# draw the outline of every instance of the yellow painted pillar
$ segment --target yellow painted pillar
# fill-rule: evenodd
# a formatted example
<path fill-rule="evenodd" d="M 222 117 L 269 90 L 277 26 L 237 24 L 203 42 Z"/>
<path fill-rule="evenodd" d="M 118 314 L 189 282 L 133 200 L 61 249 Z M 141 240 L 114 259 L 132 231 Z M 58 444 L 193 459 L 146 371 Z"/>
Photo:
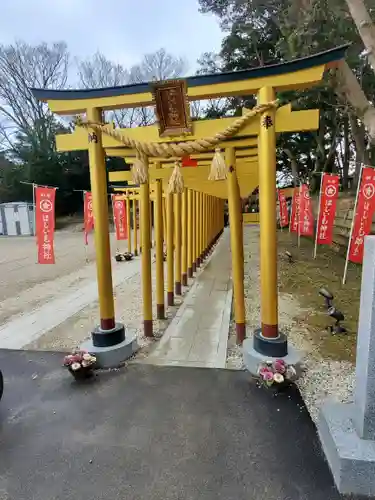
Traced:
<path fill-rule="evenodd" d="M 208 195 L 205 194 L 204 196 L 205 210 L 205 222 L 204 241 L 204 249 L 205 257 L 209 256 L 208 255 L 208 220 L 209 212 Z"/>
<path fill-rule="evenodd" d="M 202 212 L 201 221 L 201 259 L 202 263 L 205 257 L 204 254 L 205 247 L 204 242 L 204 238 L 205 218 L 205 214 L 204 197 L 205 197 L 204 193 L 201 193 L 201 214 Z"/>
<path fill-rule="evenodd" d="M 156 183 L 155 201 L 154 205 L 155 208 L 154 217 L 156 256 L 156 297 L 157 319 L 165 319 L 164 287 L 164 252 L 163 229 L 163 203 L 162 180 L 157 178 Z M 158 168 L 158 163 L 155 167 Z"/>
<path fill-rule="evenodd" d="M 152 201 L 153 211 L 153 222 L 152 227 L 153 231 L 152 233 L 153 237 L 152 238 L 154 248 L 156 244 L 156 237 L 155 233 L 156 225 L 156 204 L 155 200 Z"/>
<path fill-rule="evenodd" d="M 134 196 L 132 205 L 133 211 L 133 218 L 132 216 L 133 224 L 133 237 L 134 255 L 137 256 L 138 254 L 138 237 L 137 218 L 137 201 L 135 197 Z"/>
<path fill-rule="evenodd" d="M 218 209 L 218 229 L 221 230 L 224 226 L 220 223 L 224 224 L 224 212 L 226 209 L 226 202 L 223 200 L 220 207 L 220 203 L 219 202 Z"/>
<path fill-rule="evenodd" d="M 196 223 L 196 191 L 192 190 L 192 272 L 195 273 L 196 271 L 196 256 L 197 258 L 196 251 L 197 228 Z"/>
<path fill-rule="evenodd" d="M 187 268 L 188 278 L 193 278 L 193 193 L 191 189 L 188 189 L 187 200 Z"/>
<path fill-rule="evenodd" d="M 163 194 L 163 237 L 164 247 L 166 247 L 167 241 L 167 219 L 166 202 L 166 198 Z"/>
<path fill-rule="evenodd" d="M 181 217 L 182 245 L 182 258 L 181 271 L 182 285 L 186 287 L 188 284 L 188 190 L 185 188 L 182 194 L 182 213 Z"/>
<path fill-rule="evenodd" d="M 224 215 L 226 208 L 226 202 L 223 200 L 222 199 L 220 215 L 221 219 L 219 221 L 222 232 L 223 231 L 225 226 L 225 220 Z"/>
<path fill-rule="evenodd" d="M 201 263 L 200 256 L 200 251 L 201 235 L 200 231 L 201 223 L 200 200 L 200 193 L 196 191 L 196 267 L 199 268 Z"/>
<path fill-rule="evenodd" d="M 213 216 L 214 220 L 213 231 L 212 237 L 214 243 L 215 242 L 217 233 L 218 233 L 218 199 L 215 197 L 213 201 L 213 211 L 214 215 Z"/>
<path fill-rule="evenodd" d="M 213 198 L 210 194 L 209 199 L 209 251 L 210 253 L 212 249 L 213 239 L 213 223 L 214 219 L 213 208 Z"/>
<path fill-rule="evenodd" d="M 276 151 L 275 110 L 268 110 L 262 114 L 259 136 L 259 195 L 260 229 L 260 272 L 261 294 L 261 328 L 262 336 L 268 339 L 278 338 L 278 301 L 277 278 L 277 245 L 276 222 Z M 259 90 L 258 103 L 266 103 L 275 99 L 275 93 L 272 87 L 264 87 Z"/>
<path fill-rule="evenodd" d="M 204 231 L 205 221 L 204 202 L 204 193 L 200 193 L 201 203 L 201 260 L 202 264 L 205 258 L 204 253 Z"/>
<path fill-rule="evenodd" d="M 201 238 L 201 259 L 202 263 L 204 259 L 204 232 L 205 222 L 204 203 L 204 193 L 201 193 Z"/>
<path fill-rule="evenodd" d="M 102 140 L 100 132 L 89 129 L 89 138 L 88 147 L 91 187 L 95 225 L 94 235 L 95 239 L 97 278 L 99 301 L 100 325 L 101 330 L 107 331 L 115 328 L 115 317 L 112 278 L 110 245 L 108 219 L 108 206 L 105 155 L 102 145 Z M 102 122 L 102 117 L 101 109 L 96 108 L 92 108 L 87 110 L 87 119 L 94 122 Z M 95 340 L 93 336 L 93 341 L 95 346 Z"/>
<path fill-rule="evenodd" d="M 209 211 L 208 218 L 208 236 L 209 248 L 209 252 L 211 251 L 212 237 L 212 223 L 213 219 L 212 206 L 212 196 L 209 196 L 208 201 L 208 213 Z"/>
<path fill-rule="evenodd" d="M 182 295 L 181 277 L 182 261 L 182 256 L 181 247 L 182 239 L 181 210 L 181 202 L 182 202 L 180 193 L 176 193 L 174 196 L 174 204 L 175 212 L 174 210 L 175 240 L 175 295 Z"/>
<path fill-rule="evenodd" d="M 211 240 L 213 244 L 216 234 L 217 223 L 216 204 L 216 198 L 213 197 L 212 200 L 212 227 Z"/>
<path fill-rule="evenodd" d="M 151 246 L 150 223 L 150 201 L 149 182 L 140 185 L 140 200 L 141 222 L 142 255 L 141 260 L 142 293 L 143 299 L 143 309 L 144 335 L 147 337 L 153 337 L 152 306 L 152 284 L 151 261 Z M 148 163 L 148 158 L 142 159 Z"/>
<path fill-rule="evenodd" d="M 199 251 L 200 261 L 202 264 L 203 260 L 203 236 L 204 222 L 203 203 L 203 193 L 199 193 L 200 221 L 200 247 Z"/>
<path fill-rule="evenodd" d="M 240 261 L 242 276 L 242 281 L 244 281 L 244 255 L 243 234 L 243 217 L 241 200 L 239 184 L 238 183 L 238 178 L 236 178 L 237 182 L 236 183 L 236 195 L 235 199 L 237 204 L 237 210 L 239 214 L 240 226 L 241 229 L 239 233 L 240 237 L 239 246 L 241 253 L 241 257 L 239 263 Z"/>
<path fill-rule="evenodd" d="M 153 225 L 152 221 L 153 215 L 153 204 L 150 198 L 149 208 L 150 212 L 149 222 L 150 226 L 150 242 L 151 248 L 152 248 L 154 244 L 152 236 L 153 232 Z"/>
<path fill-rule="evenodd" d="M 132 253 L 132 243 L 131 232 L 132 234 L 131 227 L 131 206 L 130 197 L 128 194 L 126 197 L 126 211 L 127 225 L 128 231 L 127 246 L 128 250 L 126 250 L 130 253 Z"/>
<path fill-rule="evenodd" d="M 202 258 L 205 260 L 207 256 L 207 197 L 205 193 L 203 193 L 203 215 L 202 219 L 203 225 L 203 236 L 202 249 L 203 247 L 202 254 Z"/>
<path fill-rule="evenodd" d="M 214 202 L 215 221 L 214 237 L 216 237 L 219 231 L 219 212 L 220 208 L 219 203 L 219 199 L 215 197 Z"/>
<path fill-rule="evenodd" d="M 232 263 L 232 274 L 234 298 L 235 321 L 236 327 L 237 343 L 241 345 L 246 335 L 245 320 L 245 308 L 244 293 L 243 270 L 243 248 L 241 248 L 243 240 L 240 203 L 237 177 L 236 172 L 235 153 L 234 148 L 226 148 L 226 160 L 228 167 L 228 200 L 230 224 L 230 235 Z"/>
<path fill-rule="evenodd" d="M 141 198 L 139 198 L 139 224 L 140 242 L 140 246 L 139 251 L 140 249 L 140 255 L 142 252 L 142 225 L 141 212 L 141 208 L 140 206 L 141 202 Z"/>
<path fill-rule="evenodd" d="M 166 197 L 167 229 L 167 302 L 168 306 L 174 306 L 174 219 L 173 194 L 167 194 Z"/>

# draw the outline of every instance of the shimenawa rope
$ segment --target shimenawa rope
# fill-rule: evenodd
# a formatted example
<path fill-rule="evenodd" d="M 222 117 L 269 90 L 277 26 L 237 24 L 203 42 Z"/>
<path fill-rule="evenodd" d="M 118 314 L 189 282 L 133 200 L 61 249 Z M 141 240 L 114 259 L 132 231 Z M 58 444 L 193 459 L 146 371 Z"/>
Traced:
<path fill-rule="evenodd" d="M 137 158 L 133 166 L 133 179 L 135 183 L 140 184 L 148 182 L 148 170 L 147 163 L 143 162 L 144 156 L 151 157 L 166 157 L 181 156 L 204 152 L 216 146 L 221 142 L 232 137 L 240 131 L 252 118 L 272 108 L 277 108 L 280 103 L 276 100 L 268 103 L 257 105 L 242 116 L 238 118 L 230 125 L 225 129 L 211 137 L 196 139 L 194 141 L 175 143 L 166 143 L 144 142 L 136 140 L 113 128 L 113 124 L 105 124 L 83 119 L 79 115 L 74 121 L 75 125 L 87 128 L 91 128 L 98 132 L 101 132 L 117 140 L 125 146 L 137 150 Z M 220 180 L 226 178 L 226 169 L 224 160 L 220 153 L 220 149 L 217 148 L 212 162 L 209 180 Z M 174 184 L 177 189 L 183 188 L 183 178 L 180 170 L 180 166 L 175 165 L 174 172 L 177 182 L 170 183 L 170 190 Z"/>

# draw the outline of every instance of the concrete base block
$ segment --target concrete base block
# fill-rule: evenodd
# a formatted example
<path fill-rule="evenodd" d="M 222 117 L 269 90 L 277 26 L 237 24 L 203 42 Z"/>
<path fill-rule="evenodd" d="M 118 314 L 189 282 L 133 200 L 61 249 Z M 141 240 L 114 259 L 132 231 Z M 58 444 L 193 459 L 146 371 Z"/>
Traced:
<path fill-rule="evenodd" d="M 368 496 L 375 496 L 375 441 L 365 440 L 360 439 L 353 424 L 353 419 L 355 412 L 355 404 L 326 403 L 321 410 L 317 427 L 321 443 L 328 462 L 338 490 L 341 494 L 352 494 Z"/>
<path fill-rule="evenodd" d="M 257 376 L 257 371 L 260 363 L 264 362 L 271 359 L 283 359 L 287 364 L 291 364 L 295 366 L 297 370 L 302 361 L 304 357 L 304 352 L 296 349 L 288 343 L 288 354 L 281 358 L 273 358 L 269 356 L 265 356 L 259 352 L 255 351 L 253 344 L 253 337 L 245 339 L 243 343 L 242 349 L 243 355 L 243 361 L 246 368 L 252 375 Z"/>
<path fill-rule="evenodd" d="M 136 332 L 132 332 L 127 329 L 125 340 L 119 344 L 108 347 L 95 347 L 93 344 L 91 339 L 85 342 L 81 346 L 82 349 L 97 357 L 97 366 L 100 368 L 114 368 L 118 366 L 133 355 L 139 348 L 137 341 Z"/>

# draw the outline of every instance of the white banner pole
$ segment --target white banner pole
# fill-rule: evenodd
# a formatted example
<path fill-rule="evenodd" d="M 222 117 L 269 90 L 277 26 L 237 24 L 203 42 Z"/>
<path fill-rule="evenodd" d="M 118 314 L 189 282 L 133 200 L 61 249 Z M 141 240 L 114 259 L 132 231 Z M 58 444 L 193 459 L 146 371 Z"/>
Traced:
<path fill-rule="evenodd" d="M 353 210 L 353 214 L 350 232 L 348 245 L 347 250 L 345 263 L 344 272 L 342 283 L 344 285 L 346 282 L 349 258 L 349 254 L 351 243 L 352 236 L 356 214 L 356 210 L 357 206 L 359 191 L 361 184 L 362 180 L 363 164 L 361 164 L 361 168 L 359 177 L 358 182 L 356 194 L 355 202 Z"/>
<path fill-rule="evenodd" d="M 279 206 L 279 219 L 281 232 L 283 231 L 282 222 L 281 206 L 280 199 L 280 188 L 277 188 L 277 198 Z"/>
<path fill-rule="evenodd" d="M 298 248 L 300 248 L 300 224 L 301 216 L 300 218 L 301 212 L 301 201 L 302 187 L 302 183 L 300 183 L 299 190 L 299 196 L 298 211 L 297 216 L 298 214 Z"/>
<path fill-rule="evenodd" d="M 89 262 L 88 255 L 88 236 L 89 236 L 87 232 L 86 237 L 86 238 L 84 242 L 85 256 L 85 260 L 87 264 Z M 85 206 L 86 192 L 84 189 L 82 192 L 83 198 L 84 216 L 84 225 L 85 227 Z M 86 228 L 84 227 L 84 232 Z M 87 245 L 86 243 L 87 240 Z"/>
<path fill-rule="evenodd" d="M 321 175 L 320 188 L 319 200 L 318 211 L 317 224 L 316 228 L 315 241 L 314 249 L 313 258 L 316 259 L 317 253 L 317 247 L 318 231 L 318 227 L 320 215 L 321 200 L 322 190 L 323 178 L 325 174 L 326 173 L 322 173 Z"/>
<path fill-rule="evenodd" d="M 291 209 L 289 223 L 289 233 L 291 232 L 292 218 L 294 206 L 294 192 L 295 188 L 294 187 L 293 193 L 291 205 Z M 289 213 L 288 216 L 289 218 Z"/>

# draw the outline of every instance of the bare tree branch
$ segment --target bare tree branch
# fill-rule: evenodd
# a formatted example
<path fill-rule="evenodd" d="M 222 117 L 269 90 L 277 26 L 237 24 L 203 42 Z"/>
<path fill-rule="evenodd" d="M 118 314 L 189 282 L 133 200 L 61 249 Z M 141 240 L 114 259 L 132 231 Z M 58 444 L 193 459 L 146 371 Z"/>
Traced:
<path fill-rule="evenodd" d="M 32 139 L 40 144 L 46 144 L 50 137 L 50 129 L 54 122 L 52 115 L 45 104 L 36 100 L 32 94 L 31 87 L 60 89 L 66 86 L 69 56 L 65 42 L 55 43 L 50 46 L 44 43 L 34 46 L 29 45 L 22 41 L 18 41 L 13 44 L 7 45 L 0 45 L 0 140 L 3 146 L 10 150 L 15 150 L 15 135 L 22 135 Z"/>
<path fill-rule="evenodd" d="M 119 64 L 114 63 L 98 52 L 90 59 L 78 63 L 78 74 L 81 86 L 84 88 L 96 88 L 117 86 L 161 80 L 180 77 L 184 72 L 186 68 L 186 62 L 181 58 L 177 58 L 167 53 L 163 48 L 154 53 L 145 55 L 141 63 L 132 67 L 128 70 Z M 122 127 L 147 126 L 155 122 L 155 115 L 153 107 L 148 107 L 144 108 L 130 108 L 107 112 L 105 117 L 107 121 L 114 121 L 117 126 Z"/>

